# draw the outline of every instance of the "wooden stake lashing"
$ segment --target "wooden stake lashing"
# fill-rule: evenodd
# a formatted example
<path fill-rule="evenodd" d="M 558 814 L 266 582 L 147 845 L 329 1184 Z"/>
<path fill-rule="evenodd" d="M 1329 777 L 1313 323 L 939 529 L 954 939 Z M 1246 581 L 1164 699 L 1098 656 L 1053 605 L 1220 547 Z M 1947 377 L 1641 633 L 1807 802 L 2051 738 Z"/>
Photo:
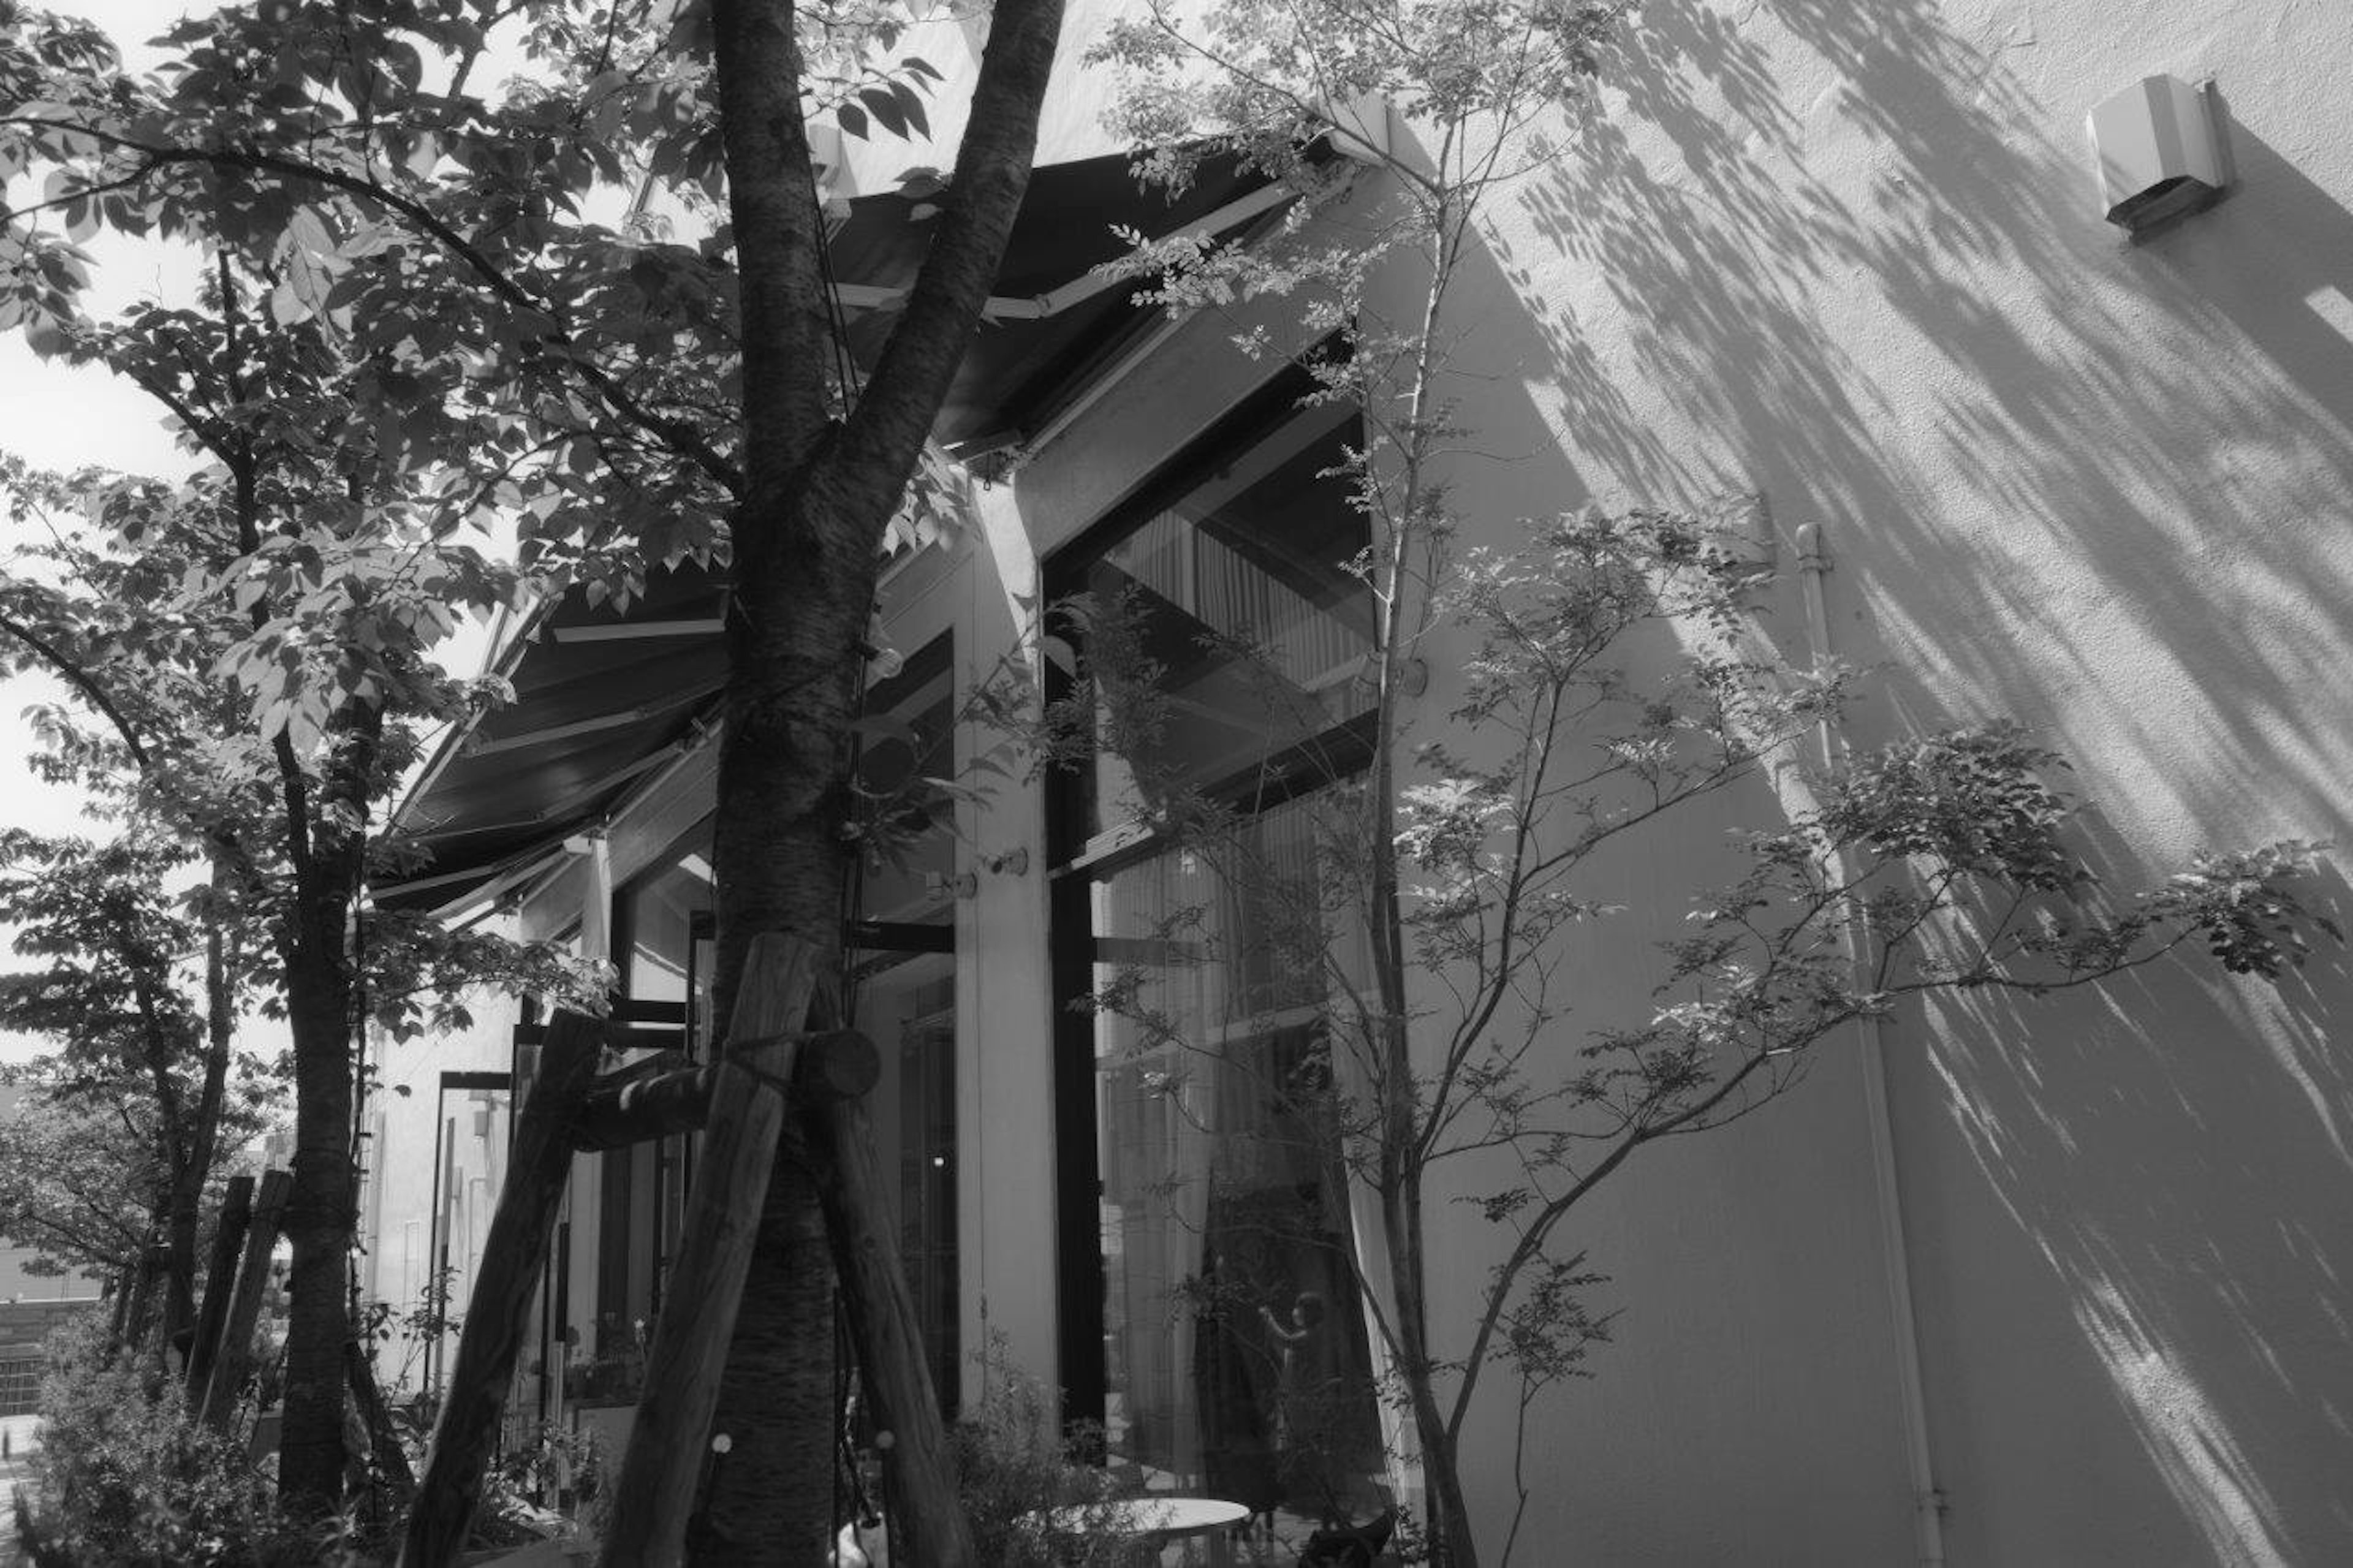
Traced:
<path fill-rule="evenodd" d="M 442 1407 L 403 1541 L 403 1568 L 440 1568 L 459 1553 L 480 1499 L 486 1467 L 497 1440 L 517 1359 L 530 1334 L 530 1310 L 571 1167 L 573 1124 L 595 1078 L 605 1034 L 603 1022 L 568 1012 L 558 1015 L 548 1033 L 534 1078 L 517 1121 L 512 1148 L 489 1230 Z"/>
<path fill-rule="evenodd" d="M 227 1318 L 240 1252 L 252 1215 L 257 1181 L 249 1174 L 233 1176 L 227 1184 L 208 1260 L 205 1293 L 190 1344 L 185 1373 L 187 1393 L 192 1401 L 201 1400 L 217 1355 L 222 1331 Z"/>
<path fill-rule="evenodd" d="M 253 1341 L 269 1278 L 270 1260 L 292 1187 L 291 1173 L 276 1170 L 265 1173 L 255 1205 L 235 1283 L 201 1408 L 200 1418 L 214 1429 L 226 1431 L 236 1411 L 237 1397 L 254 1365 Z"/>

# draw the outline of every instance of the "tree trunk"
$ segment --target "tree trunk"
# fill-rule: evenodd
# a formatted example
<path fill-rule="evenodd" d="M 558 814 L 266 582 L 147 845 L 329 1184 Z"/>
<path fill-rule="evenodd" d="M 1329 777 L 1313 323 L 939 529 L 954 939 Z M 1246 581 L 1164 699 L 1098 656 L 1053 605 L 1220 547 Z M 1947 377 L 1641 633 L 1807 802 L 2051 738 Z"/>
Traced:
<path fill-rule="evenodd" d="M 733 669 L 720 770 L 714 859 L 719 871 L 720 984 L 731 986 L 740 970 L 733 950 L 742 932 L 774 929 L 802 938 L 817 953 L 820 974 L 838 970 L 848 845 L 839 829 L 848 817 L 849 723 L 876 571 L 876 550 L 832 520 L 830 551 L 807 523 L 790 529 L 791 547 L 748 552 L 758 565 L 741 573 L 730 637 Z M 691 1553 L 695 1563 L 821 1563 L 829 1551 L 834 1512 L 834 1285 L 831 1261 L 797 1118 L 788 1118 L 780 1140 L 712 1431 L 728 1433 L 733 1447 L 714 1474 Z"/>
<path fill-rule="evenodd" d="M 342 1347 L 352 1332 L 346 1289 L 347 1256 L 354 1212 L 350 1139 L 353 1060 L 350 1038 L 351 992 L 336 921 L 337 947 L 290 955 L 287 980 L 296 1063 L 296 1115 L 293 1184 L 285 1228 L 292 1248 L 279 1482 L 280 1502 L 298 1513 L 332 1512 L 340 1503 L 344 1472 L 343 1420 L 346 1383 Z"/>
<path fill-rule="evenodd" d="M 783 931 L 810 943 L 828 973 L 838 961 L 847 872 L 857 824 L 849 790 L 849 732 L 883 534 L 977 322 L 1020 204 L 1060 27 L 1060 0 L 998 0 L 950 185 L 923 268 L 857 405 L 836 423 L 823 238 L 799 95 L 803 65 L 787 16 L 761 0 L 713 0 L 713 54 L 741 301 L 744 489 L 733 522 L 734 592 L 727 633 L 729 669 L 714 836 L 719 948 L 714 973 L 717 1016 L 729 1017 L 752 935 Z M 711 1485 L 704 1560 L 819 1564 L 828 1553 L 834 1503 L 831 1266 L 797 1125 L 787 1119 L 716 1422 L 737 1444 Z"/>
<path fill-rule="evenodd" d="M 164 1224 L 163 1289 L 161 1321 L 163 1344 L 184 1355 L 193 1340 L 196 1306 L 196 1256 L 202 1192 L 209 1169 L 189 1162 L 174 1170 Z"/>
<path fill-rule="evenodd" d="M 355 698 L 333 716 L 334 739 L 313 796 L 286 734 L 276 737 L 294 888 L 290 911 L 279 935 L 295 1061 L 296 1145 L 286 1227 L 292 1249 L 279 1488 L 280 1503 L 297 1514 L 334 1511 L 340 1506 L 346 1467 L 344 1342 L 351 1337 L 350 1252 L 356 1227 L 356 1173 L 353 1147 L 359 984 L 349 944 L 349 928 L 362 885 L 370 785 L 384 731 L 381 706 Z"/>
<path fill-rule="evenodd" d="M 804 939 L 818 953 L 820 974 L 839 969 L 842 887 L 849 860 L 837 826 L 843 818 L 855 644 L 864 636 L 874 574 L 872 550 L 843 544 L 825 573 L 814 569 L 823 552 L 794 550 L 801 568 L 769 563 L 735 620 L 732 640 L 738 679 L 723 742 L 715 862 L 722 868 L 719 921 L 722 932 L 779 929 Z M 733 1447 L 715 1469 L 689 1549 L 695 1563 L 763 1563 L 815 1568 L 829 1557 L 835 1511 L 835 1279 L 799 1118 L 787 1116 L 780 1137 L 712 1431 L 727 1433 Z"/>
<path fill-rule="evenodd" d="M 719 0 L 713 6 L 714 49 L 744 316 L 744 500 L 734 526 L 735 592 L 727 633 L 729 668 L 714 827 L 716 910 L 715 1016 L 730 1018 L 753 933 L 786 932 L 809 945 L 821 975 L 837 967 L 847 858 L 843 837 L 849 703 L 871 598 L 881 522 L 809 503 L 810 473 L 826 444 L 833 400 L 824 376 L 828 337 L 814 179 L 798 98 L 802 63 L 790 25 L 754 0 Z M 785 1118 L 712 1428 L 733 1445 L 713 1473 L 690 1552 L 697 1563 L 754 1561 L 817 1566 L 828 1552 L 833 1508 L 832 1275 L 795 1118 Z"/>
<path fill-rule="evenodd" d="M 688 1542 L 690 1560 L 698 1564 L 772 1563 L 817 1567 L 829 1562 L 835 1512 L 835 1281 L 799 1120 L 786 1115 L 711 1430 L 728 1436 L 731 1450 L 714 1464 L 708 1490 Z"/>
<path fill-rule="evenodd" d="M 195 1343 L 203 1332 L 195 1306 L 195 1258 L 203 1198 L 217 1152 L 236 1020 L 224 930 L 216 918 L 207 931 L 206 952 L 206 1038 L 199 1090 L 182 1147 L 183 1159 L 174 1178 L 169 1240 L 174 1253 L 174 1300 L 167 1329 L 171 1342 L 178 1343 L 182 1330 L 187 1331 L 189 1362 L 184 1369 L 194 1378 Z M 211 878 L 216 893 L 221 892 L 231 876 L 225 855 L 216 847 L 211 858 Z"/>
<path fill-rule="evenodd" d="M 148 1341 L 147 1329 L 156 1282 L 156 1247 L 150 1241 L 143 1241 L 128 1275 L 127 1306 L 121 1317 L 121 1326 L 115 1336 L 118 1345 L 143 1355 Z"/>
<path fill-rule="evenodd" d="M 719 1462 L 706 1458 L 719 1434 L 734 1442 L 740 1423 L 723 1424 L 717 1414 L 747 1286 L 780 1136 L 789 1117 L 785 1092 L 818 974 L 815 950 L 793 938 L 764 936 L 754 944 L 754 967 L 738 991 L 706 1143 L 690 1195 L 687 1225 L 648 1359 L 646 1381 L 620 1472 L 616 1511 L 603 1548 L 607 1568 L 666 1568 L 684 1556 L 701 1476 Z M 746 1542 L 744 1556 L 770 1543 Z"/>
<path fill-rule="evenodd" d="M 1425 1521 L 1428 1527 L 1433 1568 L 1476 1568 L 1478 1554 L 1461 1485 L 1455 1440 L 1438 1395 L 1428 1335 L 1419 1184 L 1409 1180 L 1388 1184 L 1380 1195 L 1384 1231 L 1391 1263 L 1393 1312 L 1402 1378 L 1415 1426 L 1426 1490 Z"/>

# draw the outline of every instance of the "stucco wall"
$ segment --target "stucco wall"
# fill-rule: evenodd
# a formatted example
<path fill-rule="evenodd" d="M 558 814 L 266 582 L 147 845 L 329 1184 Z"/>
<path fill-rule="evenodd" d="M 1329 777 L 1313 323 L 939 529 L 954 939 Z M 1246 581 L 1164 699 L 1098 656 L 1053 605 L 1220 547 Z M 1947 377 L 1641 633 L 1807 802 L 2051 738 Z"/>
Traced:
<path fill-rule="evenodd" d="M 2338 6 L 1652 3 L 1600 113 L 1491 212 L 1467 365 L 1501 380 L 1463 384 L 1483 445 L 1532 460 L 1463 474 L 1466 510 L 1764 491 L 1780 529 L 1823 524 L 1837 563 L 1829 586 L 1838 652 L 1887 668 L 1863 735 L 2010 713 L 2069 753 L 2102 812 L 2084 826 L 2118 887 L 2153 880 L 2200 847 L 2338 836 L 2346 801 L 2348 411 L 2353 411 L 2353 179 L 2336 80 L 2353 58 L 2353 20 Z M 2337 1303 L 2348 1242 L 2345 1071 L 2328 1040 L 2348 992 L 2337 951 L 2277 991 L 2180 965 L 2090 998 L 1907 1016 L 1893 1033 L 1897 1133 L 1924 1327 L 1928 1411 L 1956 1563 L 2325 1562 L 2353 1555 L 2340 1480 L 2352 1458 L 2353 1350 Z M 1539 1441 L 1558 1467 L 1531 1528 L 1597 1562 L 1892 1561 L 1905 1553 L 1893 1392 L 1867 1390 L 1885 1374 L 1868 1234 L 1851 1216 L 1866 1180 L 1854 1089 L 1833 1072 L 1707 1152 L 1655 1165 L 1592 1236 L 1626 1315 L 1596 1383 L 1552 1406 Z M 2080 121 L 2090 103 L 2157 70 L 2220 79 L 2242 186 L 2221 208 L 2138 248 L 2101 222 Z M 1792 1184 L 1769 1204 L 1751 1178 Z"/>

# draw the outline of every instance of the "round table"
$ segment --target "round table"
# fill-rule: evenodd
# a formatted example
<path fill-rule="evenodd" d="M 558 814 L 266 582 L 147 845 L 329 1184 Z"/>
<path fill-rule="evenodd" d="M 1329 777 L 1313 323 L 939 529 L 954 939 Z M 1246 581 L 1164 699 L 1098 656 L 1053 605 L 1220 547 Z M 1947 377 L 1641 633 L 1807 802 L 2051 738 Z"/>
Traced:
<path fill-rule="evenodd" d="M 1251 1512 L 1243 1503 L 1219 1499 L 1156 1494 L 1095 1504 L 1064 1506 L 1046 1511 L 1046 1521 L 1050 1530 L 1069 1533 L 1104 1529 L 1131 1539 L 1171 1542 L 1204 1539 L 1208 1544 L 1207 1560 L 1211 1568 L 1231 1568 L 1230 1532 L 1249 1521 Z"/>

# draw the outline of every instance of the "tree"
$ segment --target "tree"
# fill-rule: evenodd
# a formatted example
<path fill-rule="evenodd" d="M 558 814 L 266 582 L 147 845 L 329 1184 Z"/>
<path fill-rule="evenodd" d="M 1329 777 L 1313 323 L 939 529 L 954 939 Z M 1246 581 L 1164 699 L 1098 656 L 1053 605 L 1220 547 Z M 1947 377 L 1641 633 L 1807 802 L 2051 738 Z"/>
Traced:
<path fill-rule="evenodd" d="M 1260 762 L 1240 778 L 1202 785 L 1178 751 L 1170 632 L 1135 595 L 1081 595 L 1049 611 L 1078 679 L 1042 708 L 1032 741 L 1050 764 L 1117 754 L 1146 826 L 1212 877 L 1217 895 L 1179 902 L 1134 945 L 1166 956 L 1112 967 L 1084 1001 L 1186 1117 L 1205 1072 L 1257 1072 L 1261 1102 L 1283 1109 L 1256 1133 L 1336 1158 L 1378 1211 L 1377 1251 L 1322 1233 L 1297 1238 L 1339 1248 L 1409 1418 L 1435 1559 L 1461 1566 L 1513 1552 L 1519 1525 L 1472 1519 L 1461 1483 L 1461 1434 L 1494 1380 L 1514 1378 L 1519 1409 L 1582 1364 L 1609 1321 L 1588 1300 L 1599 1277 L 1569 1238 L 1581 1205 L 1650 1144 L 1725 1125 L 1789 1087 L 1822 1040 L 1920 994 L 1993 986 L 2031 994 L 2095 983 L 2201 941 L 2229 971 L 2271 976 L 2301 961 L 2309 916 L 2288 885 L 2310 858 L 2300 843 L 2207 858 L 2148 894 L 2111 900 L 2066 838 L 2074 803 L 2049 782 L 2061 760 L 2001 725 L 1916 738 L 1849 756 L 1829 742 L 1807 789 L 1776 803 L 1766 785 L 1843 711 L 1852 679 L 1833 668 L 1793 668 L 1748 633 L 1750 608 L 1771 577 L 1736 526 L 1658 510 L 1508 520 L 1463 516 L 1449 484 L 1480 459 L 1449 398 L 1463 278 L 1482 203 L 1542 157 L 1588 93 L 1626 5 L 1551 0 L 1481 6 L 1345 0 L 1273 6 L 1237 0 L 1199 17 L 1156 5 L 1113 28 L 1099 56 L 1129 72 L 1122 120 L 1165 179 L 1226 153 L 1294 183 L 1305 198 L 1273 240 L 1246 248 L 1185 240 L 1142 247 L 1132 265 L 1169 304 L 1208 310 L 1282 295 L 1302 300 L 1297 338 L 1244 328 L 1243 352 L 1292 359 L 1312 382 L 1308 403 L 1356 409 L 1365 433 L 1335 474 L 1362 516 L 1366 679 L 1336 702 L 1265 626 L 1210 626 L 1186 657 L 1230 659 L 1256 694 Z M 1611 1016 L 1619 987 L 1578 972 L 1580 933 L 1630 901 L 1609 870 L 1621 842 L 1701 815 L 1709 804 L 1766 814 L 1660 955 L 1654 1005 Z M 1433 1325 L 1432 1194 L 1463 1170 L 1498 1261 L 1472 1292 L 1468 1331 L 1444 1340 Z M 1309 1044 L 1246 1059 L 1225 1045 L 1305 1009 L 1322 1014 Z M 1205 1318 L 1268 1309 L 1206 1273 L 1186 1286 Z M 1339 183 L 1319 145 L 1376 172 L 1342 216 L 1319 198 Z M 1421 713 L 1412 700 L 1440 651 L 1458 677 L 1449 713 Z M 1203 983 L 1197 975 L 1250 953 L 1262 982 Z M 1565 1043 L 1566 1014 L 1601 1009 L 1584 1046 Z M 1269 1316 L 1267 1333 L 1290 1340 L 1307 1325 Z M 1410 312 L 1384 313 L 1402 275 Z"/>
<path fill-rule="evenodd" d="M 157 1135 L 133 1105 L 119 1103 L 98 1108 L 77 1097 L 53 1097 L 38 1072 L 18 1075 L 25 1093 L 9 1112 L 0 1146 L 0 1233 L 17 1245 L 36 1249 L 38 1272 L 87 1274 L 121 1284 L 148 1262 L 159 1216 L 157 1196 L 170 1179 L 156 1164 Z"/>
<path fill-rule="evenodd" d="M 66 481 L 11 463 L 3 475 L 11 515 L 47 532 L 0 582 L 0 627 L 10 665 L 36 663 L 63 678 L 95 729 L 58 709 L 47 716 L 47 769 L 205 863 L 183 929 L 202 931 L 203 1007 L 155 1008 L 164 1031 L 201 1016 L 207 1068 L 226 1063 L 242 998 L 250 993 L 292 1033 L 297 1179 L 287 1227 L 293 1247 L 282 1477 L 291 1497 L 334 1498 L 341 1483 L 348 1253 L 356 1217 L 351 1139 L 358 1030 L 371 1018 L 402 1037 L 456 1014 L 463 989 L 489 980 L 578 996 L 602 988 L 553 952 L 422 930 L 413 918 L 362 910 L 361 881 L 372 860 L 369 815 L 415 754 L 414 723 L 449 716 L 486 694 L 438 670 L 427 656 L 460 607 L 511 593 L 514 582 L 468 544 L 417 524 L 397 504 L 373 510 L 355 500 L 356 476 L 341 477 L 322 500 L 320 476 L 347 456 L 348 406 L 335 396 L 336 361 L 298 331 L 279 331 L 250 356 L 239 319 L 245 285 L 223 255 L 203 310 L 143 310 L 119 328 L 74 330 L 72 352 L 104 360 L 168 406 L 221 466 L 181 488 L 88 474 Z M 162 999 L 170 949 L 153 943 L 129 972 Z M 193 1191 L 183 1184 L 173 1246 L 193 1249 Z M 104 932 L 61 922 L 55 945 L 88 953 Z M 327 1480 L 304 1479 L 322 1456 L 334 1463 Z"/>
<path fill-rule="evenodd" d="M 111 843 L 48 838 L 13 829 L 0 833 L 0 919 L 16 927 L 15 951 L 43 966 L 0 976 L 0 1026 L 56 1040 L 58 1050 L 14 1075 L 36 1091 L 18 1114 L 26 1143 L 10 1151 L 4 1225 L 77 1264 L 128 1281 L 149 1264 L 148 1248 L 160 1238 L 164 1263 L 159 1318 L 165 1343 L 194 1321 L 201 1208 L 224 1153 L 256 1130 L 272 1090 L 257 1059 L 232 1058 L 233 1019 L 212 1016 L 212 1002 L 234 1007 L 236 987 L 203 988 L 204 937 L 175 910 L 164 879 L 191 858 L 188 848 L 152 831 L 132 830 Z M 131 1322 L 126 1333 L 136 1343 L 147 1325 Z"/>
<path fill-rule="evenodd" d="M 69 319 L 85 263 L 71 242 L 95 226 L 204 238 L 269 269 L 272 317 L 347 334 L 352 393 L 377 416 L 378 450 L 460 517 L 481 506 L 521 507 L 526 561 L 603 571 L 624 590 L 648 563 L 726 548 L 733 595 L 716 834 L 719 1016 L 727 1016 L 751 936 L 781 930 L 834 954 L 848 854 L 849 723 L 879 554 L 996 269 L 1022 194 L 1061 14 L 1059 0 L 1006 0 L 997 5 L 965 132 L 920 275 L 871 373 L 855 391 L 838 384 L 808 121 L 828 110 L 921 125 L 913 62 L 876 78 L 856 60 L 892 28 L 862 6 L 806 12 L 797 29 L 754 0 L 682 4 L 662 27 L 651 8 L 272 1 L 182 24 L 166 36 L 177 65 L 161 79 L 130 80 L 88 28 L 47 20 L 0 58 L 0 170 L 48 167 L 53 186 L 7 225 L 13 315 L 46 336 Z M 780 1161 L 723 1416 L 737 1443 L 708 1515 L 716 1529 L 766 1540 L 786 1561 L 815 1561 L 830 1512 L 831 1395 L 820 1366 L 830 1293 L 810 1194 L 790 1150 Z M 694 246 L 583 216 L 594 190 L 724 191 L 724 219 Z M 550 74 L 491 100 L 468 88 L 492 21 L 518 12 Z M 325 1463 L 306 1458 L 289 1484 L 330 1485 Z M 470 438 L 434 441 L 443 417 Z M 232 399 L 230 436 L 253 410 Z"/>

